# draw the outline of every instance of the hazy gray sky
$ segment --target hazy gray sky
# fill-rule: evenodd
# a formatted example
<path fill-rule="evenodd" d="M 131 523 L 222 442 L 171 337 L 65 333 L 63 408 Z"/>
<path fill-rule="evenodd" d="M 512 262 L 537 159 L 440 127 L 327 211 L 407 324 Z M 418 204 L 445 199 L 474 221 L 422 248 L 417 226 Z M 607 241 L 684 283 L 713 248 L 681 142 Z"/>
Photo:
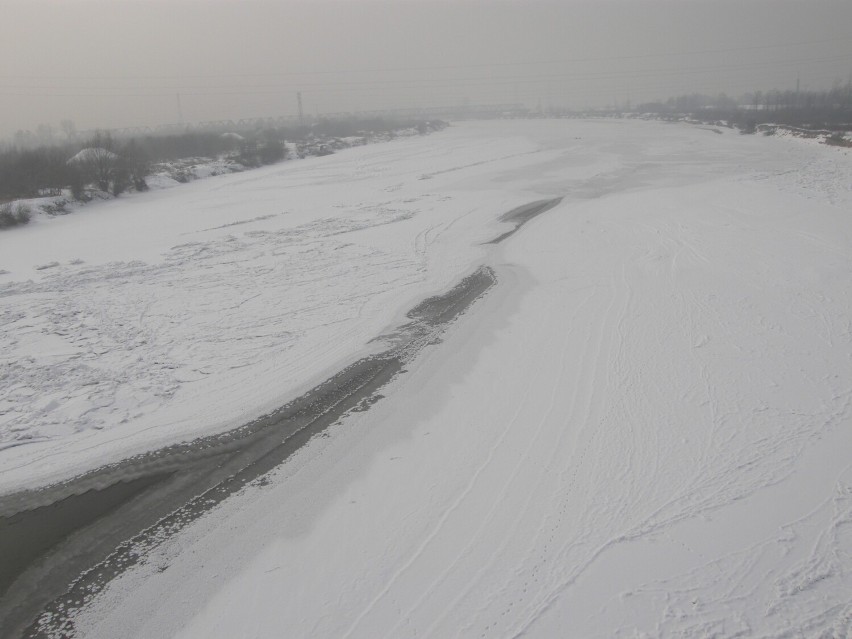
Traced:
<path fill-rule="evenodd" d="M 688 92 L 739 94 L 753 89 L 794 88 L 798 75 L 804 88 L 828 88 L 836 79 L 846 82 L 852 71 L 852 3 L 848 0 L 585 0 L 493 2 L 480 1 L 266 0 L 0 0 L 3 34 L 0 38 L 0 135 L 70 118 L 80 129 L 247 117 L 295 114 L 297 90 L 302 92 L 306 111 L 311 113 L 398 107 L 520 102 L 532 107 L 554 105 L 578 107 L 650 100 Z"/>

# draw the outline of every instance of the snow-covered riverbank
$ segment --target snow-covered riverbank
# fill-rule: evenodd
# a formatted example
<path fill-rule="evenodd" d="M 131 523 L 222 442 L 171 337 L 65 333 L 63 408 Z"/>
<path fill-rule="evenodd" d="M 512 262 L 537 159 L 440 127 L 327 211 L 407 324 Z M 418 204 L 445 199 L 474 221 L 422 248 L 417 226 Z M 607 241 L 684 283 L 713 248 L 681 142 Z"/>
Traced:
<path fill-rule="evenodd" d="M 374 157 L 372 178 L 339 186 L 353 199 L 381 178 L 400 185 L 393 198 L 407 199 L 428 183 L 436 204 L 421 195 L 411 218 L 341 236 L 361 248 L 364 236 L 386 251 L 405 244 L 400 229 L 448 208 L 456 212 L 441 230 L 416 233 L 404 256 L 426 247 L 412 280 L 385 281 L 377 307 L 366 301 L 347 348 L 393 316 L 393 308 L 482 261 L 496 269 L 499 286 L 384 391 L 385 399 L 308 444 L 269 478 L 268 485 L 249 488 L 164 545 L 142 566 L 123 575 L 77 619 L 82 636 L 404 637 L 701 636 L 844 636 L 852 630 L 852 470 L 847 453 L 852 447 L 852 163 L 847 152 L 784 140 L 738 136 L 658 123 L 538 121 L 463 125 L 406 149 L 407 156 Z M 566 199 L 496 247 L 477 244 L 494 236 L 496 216 L 525 201 L 562 196 Z M 305 185 L 305 203 L 324 192 Z M 457 150 L 443 157 L 437 141 Z"/>

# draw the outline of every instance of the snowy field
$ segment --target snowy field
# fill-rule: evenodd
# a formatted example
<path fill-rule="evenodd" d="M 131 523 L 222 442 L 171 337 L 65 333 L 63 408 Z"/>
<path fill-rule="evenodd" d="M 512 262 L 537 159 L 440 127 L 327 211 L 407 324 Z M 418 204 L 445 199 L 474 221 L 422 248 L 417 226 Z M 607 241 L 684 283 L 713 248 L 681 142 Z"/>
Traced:
<path fill-rule="evenodd" d="M 852 153 L 795 139 L 773 139 L 649 121 L 559 121 L 464 123 L 432 136 L 355 149 L 334 156 L 205 180 L 165 192 L 135 196 L 0 236 L 2 346 L 0 488 L 37 484 L 124 454 L 233 425 L 293 396 L 370 345 L 418 299 L 447 287 L 482 263 L 493 267 L 500 283 L 390 385 L 370 411 L 351 414 L 301 450 L 260 486 L 251 486 L 158 548 L 147 562 L 118 577 L 76 620 L 83 637 L 436 637 L 849 637 L 852 623 Z M 498 246 L 482 244 L 507 229 L 495 219 L 520 203 L 560 196 L 565 200 Z"/>

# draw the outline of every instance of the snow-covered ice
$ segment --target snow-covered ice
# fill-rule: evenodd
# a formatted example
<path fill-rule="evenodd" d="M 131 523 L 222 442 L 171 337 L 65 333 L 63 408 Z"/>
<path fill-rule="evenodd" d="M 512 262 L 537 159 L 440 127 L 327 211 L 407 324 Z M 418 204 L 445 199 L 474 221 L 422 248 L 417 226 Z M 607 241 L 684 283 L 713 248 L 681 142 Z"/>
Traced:
<path fill-rule="evenodd" d="M 456 168 L 470 178 L 498 167 L 508 169 L 539 149 L 524 137 L 496 138 L 475 128 L 452 136 L 407 139 L 344 151 L 334 156 L 283 164 L 234 175 L 213 177 L 166 191 L 136 194 L 0 235 L 0 363 L 0 489 L 44 483 L 152 447 L 234 427 L 286 402 L 362 351 L 418 299 L 448 287 L 485 255 L 480 245 L 495 230 L 488 225 L 507 209 L 525 202 L 529 195 L 487 184 L 480 189 L 455 190 Z M 443 176 L 422 180 L 424 173 L 439 168 Z"/>
<path fill-rule="evenodd" d="M 276 168 L 189 185 L 188 191 L 87 210 L 81 249 L 38 241 L 5 258 L 4 339 L 34 358 L 15 405 L 34 417 L 67 411 L 66 397 L 88 353 L 101 353 L 103 379 L 128 371 L 81 433 L 45 419 L 26 433 L 49 440 L 3 451 L 42 470 L 51 457 L 70 468 L 91 444 L 111 453 L 219 426 L 297 389 L 303 376 L 319 375 L 397 319 L 415 298 L 447 286 L 479 262 L 494 267 L 500 284 L 387 387 L 371 410 L 348 416 L 277 469 L 265 485 L 249 487 L 155 550 L 147 562 L 116 579 L 76 620 L 82 637 L 466 637 L 849 636 L 852 631 L 852 183 L 852 155 L 843 150 L 654 122 L 558 121 L 467 123 L 428 138 L 359 149 L 294 168 Z M 562 196 L 564 201 L 497 246 L 481 244 L 505 231 L 493 220 L 520 203 Z M 106 219 L 129 232 L 105 249 L 94 238 Z M 6 485 L 26 481 L 26 473 L 12 469 L 0 475 Z M 185 403 L 201 417 L 224 414 L 199 425 L 181 412 Z M 96 403 L 99 390 L 86 390 L 82 401 Z M 68 378 L 47 386 L 52 369 Z M 279 213 L 235 228 L 226 224 Z M 100 315 L 93 309 L 119 295 Z"/>

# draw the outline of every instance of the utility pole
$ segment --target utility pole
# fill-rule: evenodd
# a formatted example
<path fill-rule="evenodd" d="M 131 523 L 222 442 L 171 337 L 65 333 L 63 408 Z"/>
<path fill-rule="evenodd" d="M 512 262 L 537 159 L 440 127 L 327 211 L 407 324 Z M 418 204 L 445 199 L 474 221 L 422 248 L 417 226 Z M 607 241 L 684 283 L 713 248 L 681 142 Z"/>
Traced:
<path fill-rule="evenodd" d="M 178 120 L 178 124 L 183 125 L 183 117 L 181 101 L 180 93 L 176 93 L 177 108 Z"/>
<path fill-rule="evenodd" d="M 302 96 L 301 92 L 297 92 L 297 100 L 298 112 L 299 126 L 303 126 L 304 122 L 303 109 Z"/>

